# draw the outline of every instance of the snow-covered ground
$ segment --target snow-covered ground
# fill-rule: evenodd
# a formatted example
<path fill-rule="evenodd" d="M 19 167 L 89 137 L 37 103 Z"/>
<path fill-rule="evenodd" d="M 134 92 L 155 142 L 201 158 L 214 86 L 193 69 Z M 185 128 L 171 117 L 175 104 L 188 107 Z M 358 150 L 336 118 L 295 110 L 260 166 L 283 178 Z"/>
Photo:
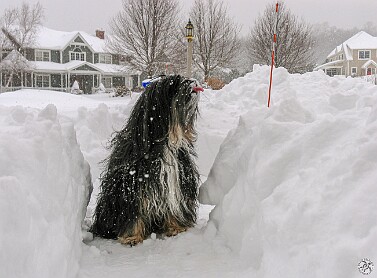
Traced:
<path fill-rule="evenodd" d="M 204 184 L 201 189 L 201 202 L 217 206 L 208 217 L 213 206 L 201 205 L 197 227 L 172 238 L 159 238 L 154 236 L 135 247 L 130 248 L 111 240 L 95 239 L 84 244 L 80 242 L 81 207 L 85 200 L 88 170 L 84 159 L 89 163 L 94 188 L 87 215 L 93 210 L 98 189 L 101 162 L 109 154 L 106 145 L 114 130 L 119 130 L 125 122 L 138 96 L 111 99 L 107 94 L 77 95 L 48 91 L 22 91 L 0 94 L 0 268 L 5 277 L 216 277 L 361 277 L 356 265 L 365 257 L 377 264 L 377 188 L 377 87 L 357 79 L 331 78 L 320 72 L 292 76 L 283 69 L 275 69 L 271 108 L 266 108 L 269 68 L 256 67 L 254 72 L 236 80 L 219 91 L 205 90 L 201 99 L 198 123 L 198 163 Z"/>

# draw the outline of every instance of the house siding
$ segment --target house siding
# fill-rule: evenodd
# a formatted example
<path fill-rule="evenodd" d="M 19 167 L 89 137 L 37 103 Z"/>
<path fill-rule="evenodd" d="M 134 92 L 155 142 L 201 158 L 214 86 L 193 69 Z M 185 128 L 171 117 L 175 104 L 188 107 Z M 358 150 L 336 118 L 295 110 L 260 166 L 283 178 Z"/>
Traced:
<path fill-rule="evenodd" d="M 50 55 L 51 57 L 51 62 L 60 63 L 61 63 L 60 58 L 60 51 L 58 51 L 52 50 Z"/>
<path fill-rule="evenodd" d="M 28 48 L 25 50 L 25 54 L 24 54 L 26 59 L 30 61 L 34 61 L 35 59 L 35 53 L 34 49 L 30 48 Z"/>
<path fill-rule="evenodd" d="M 119 59 L 120 61 L 119 57 L 121 56 L 113 54 L 112 55 L 112 64 L 116 64 L 119 65 Z"/>

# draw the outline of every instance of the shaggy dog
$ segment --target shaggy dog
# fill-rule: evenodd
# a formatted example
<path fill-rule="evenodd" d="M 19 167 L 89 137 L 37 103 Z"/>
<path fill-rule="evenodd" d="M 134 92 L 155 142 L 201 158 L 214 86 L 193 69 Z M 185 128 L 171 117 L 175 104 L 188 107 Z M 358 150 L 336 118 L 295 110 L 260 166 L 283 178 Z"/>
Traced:
<path fill-rule="evenodd" d="M 193 159 L 196 155 L 193 146 L 196 136 L 194 125 L 198 111 L 199 91 L 203 90 L 194 79 L 187 79 L 177 75 L 173 76 L 162 77 L 148 85 L 137 101 L 125 126 L 111 141 L 111 154 L 105 162 L 107 166 L 101 176 L 101 191 L 98 198 L 91 231 L 95 235 L 107 238 L 117 238 L 123 244 L 134 245 L 141 242 L 152 233 L 174 236 L 195 224 L 197 215 L 199 174 Z"/>

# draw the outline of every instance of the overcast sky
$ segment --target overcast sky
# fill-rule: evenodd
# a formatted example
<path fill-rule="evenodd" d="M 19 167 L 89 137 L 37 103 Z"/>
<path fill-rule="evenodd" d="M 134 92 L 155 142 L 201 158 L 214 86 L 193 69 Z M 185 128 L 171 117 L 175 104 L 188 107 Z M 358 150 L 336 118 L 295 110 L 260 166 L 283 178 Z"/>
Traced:
<path fill-rule="evenodd" d="M 81 30 L 90 33 L 94 33 L 95 29 L 100 28 L 108 31 L 108 22 L 121 8 L 122 0 L 38 0 L 45 7 L 45 17 L 44 26 L 57 30 L 68 31 Z M 377 26 L 377 0 L 284 0 L 287 7 L 296 15 L 310 23 L 316 23 L 327 22 L 332 25 L 342 28 L 362 27 L 368 21 Z M 258 14 L 262 13 L 267 3 L 275 3 L 275 1 L 265 0 L 223 0 L 228 6 L 229 15 L 238 23 L 242 26 L 242 34 L 247 34 Z M 0 7 L 1 15 L 4 9 L 20 5 L 24 1 L 31 3 L 38 2 L 33 0 L 0 0 Z M 188 17 L 188 11 L 194 0 L 179 0 L 181 3 L 182 11 L 187 10 L 187 16 L 183 11 L 182 18 Z"/>

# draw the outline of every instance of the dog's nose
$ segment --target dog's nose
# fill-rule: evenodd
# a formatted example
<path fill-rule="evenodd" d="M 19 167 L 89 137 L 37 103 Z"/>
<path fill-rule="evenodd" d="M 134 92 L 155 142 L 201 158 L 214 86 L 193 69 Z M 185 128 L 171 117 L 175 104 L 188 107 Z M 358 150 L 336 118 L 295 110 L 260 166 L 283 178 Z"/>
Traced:
<path fill-rule="evenodd" d="M 195 88 L 194 86 L 192 90 L 196 93 L 202 92 L 205 90 L 201 87 L 197 86 Z"/>

